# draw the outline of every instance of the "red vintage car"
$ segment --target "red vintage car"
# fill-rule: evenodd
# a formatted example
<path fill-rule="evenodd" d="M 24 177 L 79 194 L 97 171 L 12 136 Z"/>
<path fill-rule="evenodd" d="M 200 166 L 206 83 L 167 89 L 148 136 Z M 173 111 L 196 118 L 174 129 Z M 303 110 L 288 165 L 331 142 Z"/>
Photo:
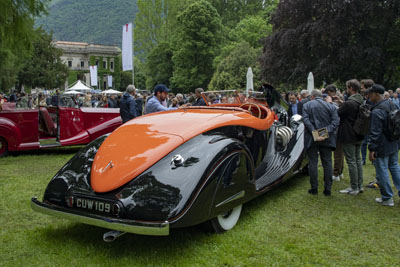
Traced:
<path fill-rule="evenodd" d="M 86 144 L 92 141 L 98 137 L 110 132 L 120 126 L 122 122 L 120 116 L 119 109 L 105 108 L 97 108 L 59 107 L 41 107 L 37 109 L 20 109 L 16 108 L 15 103 L 4 103 L 0 115 L 0 157 L 7 155 L 9 151 L 16 151 L 37 149 L 61 146 L 66 146 Z"/>

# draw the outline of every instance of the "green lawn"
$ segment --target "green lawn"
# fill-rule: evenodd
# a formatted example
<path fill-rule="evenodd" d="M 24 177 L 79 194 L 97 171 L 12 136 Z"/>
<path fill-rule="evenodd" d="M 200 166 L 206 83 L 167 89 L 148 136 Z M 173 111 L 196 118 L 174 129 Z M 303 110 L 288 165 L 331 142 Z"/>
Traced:
<path fill-rule="evenodd" d="M 230 231 L 220 235 L 205 233 L 198 227 L 174 230 L 166 237 L 157 237 L 126 234 L 112 243 L 102 242 L 102 234 L 108 230 L 86 225 L 79 224 L 33 212 L 30 208 L 30 197 L 37 196 L 41 199 L 48 182 L 64 163 L 76 153 L 77 149 L 60 149 L 26 153 L 0 159 L 0 265 L 7 266 L 258 266 L 400 266 L 400 207 L 399 198 L 395 197 L 395 207 L 382 207 L 374 202 L 374 198 L 379 196 L 379 191 L 371 189 L 357 196 L 341 195 L 337 191 L 348 186 L 349 180 L 334 183 L 332 197 L 326 197 L 320 192 L 318 196 L 308 195 L 309 184 L 307 176 L 296 176 L 284 184 L 262 196 L 244 205 L 241 217 L 236 227 Z M 368 163 L 365 169 L 365 182 L 371 181 L 375 175 L 372 165 Z"/>

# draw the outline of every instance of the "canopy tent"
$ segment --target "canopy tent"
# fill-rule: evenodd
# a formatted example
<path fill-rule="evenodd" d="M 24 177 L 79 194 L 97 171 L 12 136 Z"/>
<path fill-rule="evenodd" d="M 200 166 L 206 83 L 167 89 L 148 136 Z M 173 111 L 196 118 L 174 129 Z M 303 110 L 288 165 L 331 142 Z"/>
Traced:
<path fill-rule="evenodd" d="M 84 94 L 81 92 L 73 90 L 68 90 L 70 91 L 66 91 L 64 94 L 70 95 L 71 94 Z"/>
<path fill-rule="evenodd" d="M 85 92 L 89 92 L 93 89 L 87 86 L 80 80 L 78 80 L 75 84 L 66 90 L 67 91 L 76 90 L 74 91 Z"/>
<path fill-rule="evenodd" d="M 104 94 L 122 94 L 122 92 L 112 89 L 109 89 L 102 92 Z"/>

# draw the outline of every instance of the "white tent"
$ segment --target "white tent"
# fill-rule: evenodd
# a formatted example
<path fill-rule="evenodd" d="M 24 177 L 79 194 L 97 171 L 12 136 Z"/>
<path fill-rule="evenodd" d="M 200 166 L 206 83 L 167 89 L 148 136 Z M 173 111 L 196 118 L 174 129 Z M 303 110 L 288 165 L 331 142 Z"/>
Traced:
<path fill-rule="evenodd" d="M 112 89 L 109 89 L 102 92 L 104 94 L 122 94 L 122 92 Z"/>
<path fill-rule="evenodd" d="M 68 94 L 66 95 L 73 94 L 84 94 L 81 92 L 73 90 L 68 90 L 70 91 L 67 91 L 63 94 Z"/>
<path fill-rule="evenodd" d="M 85 85 L 82 81 L 78 80 L 75 84 L 66 90 L 66 91 L 70 91 L 73 90 L 85 93 L 85 92 L 89 92 L 93 89 Z"/>

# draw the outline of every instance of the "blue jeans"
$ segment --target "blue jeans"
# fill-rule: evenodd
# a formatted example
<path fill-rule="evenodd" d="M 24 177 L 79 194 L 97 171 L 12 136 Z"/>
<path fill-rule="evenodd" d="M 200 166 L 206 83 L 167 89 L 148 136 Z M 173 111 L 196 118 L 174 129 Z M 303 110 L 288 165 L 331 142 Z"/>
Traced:
<path fill-rule="evenodd" d="M 400 195 L 400 167 L 398 161 L 398 152 L 396 152 L 384 157 L 378 157 L 375 161 L 375 166 L 381 194 L 383 200 L 387 200 L 393 197 L 393 192 L 391 186 L 389 175 L 389 169 L 392 176 L 392 180 Z"/>

